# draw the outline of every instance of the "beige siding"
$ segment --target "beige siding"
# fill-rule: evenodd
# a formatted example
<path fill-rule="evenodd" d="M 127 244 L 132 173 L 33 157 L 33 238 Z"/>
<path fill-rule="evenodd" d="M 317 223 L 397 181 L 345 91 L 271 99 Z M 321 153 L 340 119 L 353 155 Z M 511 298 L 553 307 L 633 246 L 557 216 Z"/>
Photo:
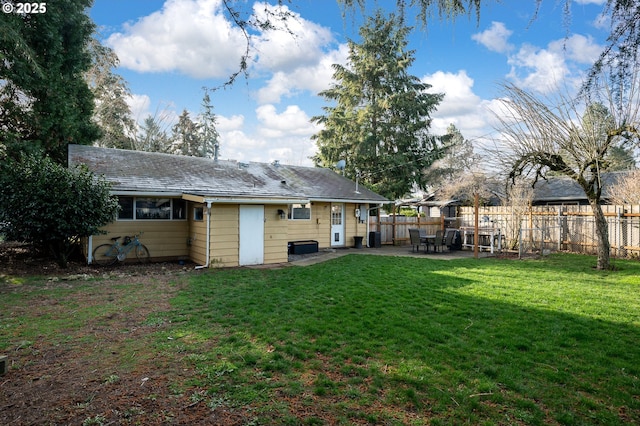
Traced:
<path fill-rule="evenodd" d="M 211 208 L 211 218 L 206 215 L 206 205 L 193 200 L 187 203 L 188 219 L 183 221 L 141 220 L 116 221 L 104 228 L 109 233 L 93 237 L 93 248 L 104 243 L 110 243 L 110 237 L 130 235 L 142 232 L 140 240 L 147 246 L 153 259 L 189 259 L 200 265 L 206 264 L 207 222 L 210 219 L 210 253 L 209 266 L 214 267 L 234 267 L 239 265 L 239 204 L 214 204 Z M 310 220 L 295 220 L 279 219 L 278 209 L 287 210 L 288 205 L 265 205 L 264 246 L 264 264 L 287 262 L 287 242 L 299 240 L 317 240 L 320 248 L 330 247 L 331 225 L 331 203 L 313 202 Z M 356 204 L 345 204 L 345 246 L 352 246 L 354 235 L 366 236 L 366 224 L 359 223 L 354 214 Z M 203 207 L 205 211 L 203 220 L 197 222 L 194 218 L 194 207 Z"/>
<path fill-rule="evenodd" d="M 288 262 L 288 249 L 287 245 L 288 241 L 287 234 L 287 220 L 278 218 L 278 209 L 287 210 L 287 205 L 265 205 L 265 211 L 264 264 Z"/>
<path fill-rule="evenodd" d="M 187 237 L 189 234 L 189 224 L 187 220 L 176 221 L 164 220 L 129 220 L 125 221 L 115 221 L 103 228 L 108 233 L 105 235 L 99 235 L 93 236 L 93 249 L 101 244 L 107 243 L 111 243 L 110 238 L 118 236 L 122 237 L 137 234 L 141 234 L 139 238 L 142 243 L 148 248 L 151 258 L 156 260 L 165 259 L 182 259 L 189 258 L 189 249 L 187 245 Z"/>
<path fill-rule="evenodd" d="M 287 241 L 312 240 L 317 240 L 320 248 L 325 248 L 330 246 L 331 213 L 331 203 L 325 203 L 313 202 L 311 212 L 311 220 L 287 220 Z"/>
<path fill-rule="evenodd" d="M 238 266 L 239 262 L 239 205 L 232 205 L 218 204 L 211 207 L 211 221 L 210 266 L 215 267 L 227 267 Z"/>
<path fill-rule="evenodd" d="M 314 202 L 312 205 L 312 211 L 311 220 L 289 220 L 287 234 L 288 241 L 308 240 L 317 240 L 320 248 L 327 248 L 331 246 L 331 203 Z M 344 210 L 345 236 L 345 247 L 353 246 L 354 242 L 354 236 L 365 236 L 367 229 L 367 223 L 359 223 L 355 215 L 356 204 L 347 203 Z"/>
<path fill-rule="evenodd" d="M 190 202 L 186 205 L 188 206 L 189 222 L 189 253 L 191 260 L 197 264 L 202 265 L 206 264 L 206 249 L 207 235 L 206 235 L 208 216 L 206 213 L 206 205 L 199 203 L 192 203 Z M 203 219 L 198 221 L 194 219 L 194 208 L 199 207 L 204 209 L 205 214 L 203 215 Z"/>

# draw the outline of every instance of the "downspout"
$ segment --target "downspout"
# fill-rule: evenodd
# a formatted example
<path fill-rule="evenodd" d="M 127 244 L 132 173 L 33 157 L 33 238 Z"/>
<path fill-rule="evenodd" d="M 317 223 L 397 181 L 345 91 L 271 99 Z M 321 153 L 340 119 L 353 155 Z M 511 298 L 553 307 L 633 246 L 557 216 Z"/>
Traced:
<path fill-rule="evenodd" d="M 90 235 L 88 238 L 88 244 L 87 263 L 88 265 L 92 264 L 93 260 L 92 256 L 93 246 L 93 241 L 92 239 L 93 235 Z"/>
<path fill-rule="evenodd" d="M 207 213 L 206 211 L 207 216 L 206 231 L 206 263 L 203 265 L 199 265 L 195 267 L 196 270 L 208 268 L 210 263 L 210 240 L 211 218 L 211 201 L 207 201 Z"/>

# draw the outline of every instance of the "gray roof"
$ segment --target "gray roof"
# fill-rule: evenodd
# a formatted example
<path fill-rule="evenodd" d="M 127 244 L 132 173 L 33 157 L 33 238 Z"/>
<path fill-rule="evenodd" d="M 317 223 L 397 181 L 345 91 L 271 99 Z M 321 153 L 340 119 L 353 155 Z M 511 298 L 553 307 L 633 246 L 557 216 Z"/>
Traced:
<path fill-rule="evenodd" d="M 587 201 L 585 193 L 575 180 L 568 177 L 559 176 L 557 177 L 551 177 L 546 180 L 539 180 L 534 187 L 534 193 L 533 202 Z M 606 172 L 601 175 L 603 187 L 601 199 L 606 200 L 610 197 L 609 191 L 612 186 L 617 182 L 619 178 L 628 172 L 623 171 L 618 172 Z"/>
<path fill-rule="evenodd" d="M 237 197 L 258 199 L 267 198 L 299 199 L 380 203 L 390 202 L 386 198 L 369 190 L 361 185 L 357 188 L 354 182 L 328 169 L 320 168 L 270 164 L 253 162 L 245 163 L 149 152 L 126 150 L 79 145 L 69 145 L 69 166 L 84 164 L 95 174 L 101 175 L 114 184 L 112 190 L 116 192 L 137 192 L 141 193 L 166 192 L 200 195 L 206 197 Z"/>

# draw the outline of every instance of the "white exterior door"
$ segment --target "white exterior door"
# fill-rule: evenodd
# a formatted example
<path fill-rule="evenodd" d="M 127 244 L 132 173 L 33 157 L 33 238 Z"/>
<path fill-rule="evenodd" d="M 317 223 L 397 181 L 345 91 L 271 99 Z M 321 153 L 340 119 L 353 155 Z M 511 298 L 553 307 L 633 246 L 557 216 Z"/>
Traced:
<path fill-rule="evenodd" d="M 264 205 L 239 205 L 239 265 L 255 265 L 264 263 Z"/>
<path fill-rule="evenodd" d="M 331 246 L 345 246 L 344 217 L 344 204 L 340 203 L 341 204 L 332 204 L 331 209 Z"/>

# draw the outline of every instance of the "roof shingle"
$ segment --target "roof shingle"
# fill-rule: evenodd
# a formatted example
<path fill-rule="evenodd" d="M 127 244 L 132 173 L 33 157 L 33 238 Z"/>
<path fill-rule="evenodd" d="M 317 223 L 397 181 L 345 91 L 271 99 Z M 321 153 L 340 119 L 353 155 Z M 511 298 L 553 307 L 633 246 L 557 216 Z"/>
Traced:
<path fill-rule="evenodd" d="M 374 203 L 387 203 L 387 199 L 360 185 L 357 189 L 354 182 L 328 169 L 321 168 L 281 165 L 251 162 L 245 163 L 149 152 L 104 148 L 81 145 L 69 145 L 69 166 L 84 164 L 95 174 L 101 175 L 114 184 L 113 191 L 150 192 L 175 192 L 213 197 L 277 198 L 367 202 Z"/>

